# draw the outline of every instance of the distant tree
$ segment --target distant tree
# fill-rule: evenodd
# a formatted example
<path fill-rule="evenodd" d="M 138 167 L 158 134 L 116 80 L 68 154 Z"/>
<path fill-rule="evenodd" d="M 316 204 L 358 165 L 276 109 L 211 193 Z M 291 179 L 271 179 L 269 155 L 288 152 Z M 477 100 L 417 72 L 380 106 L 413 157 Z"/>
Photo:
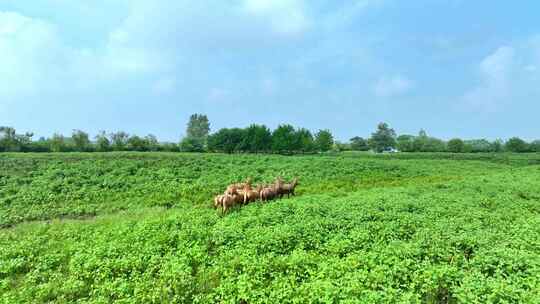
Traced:
<path fill-rule="evenodd" d="M 206 115 L 200 114 L 194 114 L 190 116 L 190 118 L 187 127 L 186 133 L 186 137 L 195 139 L 206 140 L 206 138 L 209 134 L 210 130 L 210 124 L 208 119 Z"/>
<path fill-rule="evenodd" d="M 443 152 L 447 150 L 445 142 L 437 138 L 428 136 L 426 135 L 424 130 L 424 135 L 420 134 L 419 136 L 415 138 L 415 148 L 417 147 L 416 142 L 419 141 L 422 143 L 418 146 L 420 152 Z"/>
<path fill-rule="evenodd" d="M 356 136 L 350 139 L 350 148 L 355 151 L 367 151 L 369 150 L 369 146 L 368 143 L 364 138 Z"/>
<path fill-rule="evenodd" d="M 497 139 L 491 143 L 490 147 L 490 151 L 493 152 L 502 152 L 504 148 L 504 143 L 501 139 Z"/>
<path fill-rule="evenodd" d="M 197 139 L 189 137 L 184 137 L 186 138 L 183 138 L 179 145 L 179 148 L 181 152 L 204 152 L 204 144 L 201 139 Z"/>
<path fill-rule="evenodd" d="M 95 136 L 96 146 L 96 150 L 100 152 L 106 152 L 111 150 L 111 143 L 107 136 L 107 135 L 105 131 L 101 131 Z"/>
<path fill-rule="evenodd" d="M 32 140 L 34 134 L 30 132 L 26 132 L 25 134 L 16 135 L 19 148 L 21 152 L 35 152 L 33 151 L 34 147 L 34 144 Z"/>
<path fill-rule="evenodd" d="M 465 146 L 465 150 L 466 152 L 479 153 L 485 153 L 492 152 L 492 143 L 485 139 L 474 139 L 472 140 L 468 140 L 464 141 Z"/>
<path fill-rule="evenodd" d="M 368 142 L 371 148 L 375 151 L 380 153 L 381 152 L 391 148 L 395 148 L 396 144 L 396 134 L 394 130 L 389 127 L 387 123 L 380 123 L 377 128 L 377 130 L 374 134 L 373 132 L 372 135 Z"/>
<path fill-rule="evenodd" d="M 110 135 L 111 143 L 113 150 L 118 151 L 123 151 L 127 149 L 127 147 L 129 136 L 128 134 L 122 131 L 118 131 L 120 132 L 112 133 Z"/>
<path fill-rule="evenodd" d="M 144 137 L 144 139 L 147 149 L 147 151 L 158 151 L 159 147 L 159 143 L 156 136 L 152 135 L 153 134 L 148 134 L 148 135 Z"/>
<path fill-rule="evenodd" d="M 398 150 L 402 152 L 415 152 L 415 144 L 414 146 L 415 140 L 415 136 L 411 135 L 401 135 L 397 137 L 396 144 Z"/>
<path fill-rule="evenodd" d="M 322 152 L 330 151 L 332 149 L 334 142 L 333 136 L 329 130 L 319 130 L 315 135 L 315 145 L 318 150 Z"/>
<path fill-rule="evenodd" d="M 413 143 L 414 151 L 419 152 L 442 152 L 446 151 L 446 146 L 445 142 L 437 138 L 428 136 L 427 132 L 422 129 L 419 133 L 419 135 L 415 137 Z"/>
<path fill-rule="evenodd" d="M 465 146 L 464 141 L 458 138 L 454 138 L 454 139 L 449 140 L 447 144 L 448 150 L 449 152 L 456 153 L 461 153 L 465 151 Z"/>
<path fill-rule="evenodd" d="M 283 125 L 280 125 L 273 131 L 272 136 L 272 151 L 279 153 L 291 153 L 295 148 L 295 130 L 293 126 L 287 124 Z"/>
<path fill-rule="evenodd" d="M 429 138 L 426 131 L 422 129 L 419 132 L 418 136 L 415 137 L 413 143 L 413 148 L 415 152 L 428 152 L 426 148 L 427 144 L 428 144 Z"/>
<path fill-rule="evenodd" d="M 208 148 L 210 151 L 219 152 L 231 153 L 243 151 L 241 150 L 244 143 L 245 135 L 245 129 L 235 128 L 230 129 L 224 128 L 208 137 Z"/>
<path fill-rule="evenodd" d="M 338 141 L 334 141 L 334 143 L 332 147 L 332 151 L 339 152 L 346 151 L 350 151 L 351 149 L 351 148 L 350 144 L 345 143 Z"/>
<path fill-rule="evenodd" d="M 50 150 L 53 152 L 65 152 L 67 149 L 64 136 L 58 133 L 55 133 L 49 141 L 50 146 Z"/>
<path fill-rule="evenodd" d="M 1 128 L 0 126 L 0 151 L 11 152 L 16 152 L 20 151 L 20 145 L 17 139 L 17 135 L 15 129 L 11 127 L 2 126 Z"/>
<path fill-rule="evenodd" d="M 240 145 L 243 152 L 247 152 L 256 153 L 264 151 L 270 151 L 271 147 L 272 136 L 270 130 L 266 126 L 262 125 L 252 124 L 243 132 L 243 139 Z"/>
<path fill-rule="evenodd" d="M 519 153 L 523 152 L 527 152 L 528 148 L 528 144 L 523 140 L 517 137 L 513 137 L 508 140 L 505 145 L 505 150 L 511 152 L 515 152 Z"/>
<path fill-rule="evenodd" d="M 540 152 L 540 140 L 536 140 L 532 142 L 531 141 L 530 148 L 531 152 Z"/>
<path fill-rule="evenodd" d="M 148 151 L 148 149 L 147 142 L 142 138 L 136 135 L 131 135 L 133 136 L 130 136 L 127 142 L 127 149 L 131 151 L 137 151 L 141 152 L 144 151 Z"/>
<path fill-rule="evenodd" d="M 304 128 L 299 128 L 295 133 L 295 150 L 305 153 L 311 152 L 315 150 L 315 145 L 314 138 L 311 132 L 308 130 Z"/>
<path fill-rule="evenodd" d="M 28 152 L 52 152 L 51 150 L 51 146 L 49 140 L 43 137 L 41 137 L 36 141 L 31 142 L 31 143 L 28 148 Z"/>
<path fill-rule="evenodd" d="M 73 130 L 72 136 L 72 140 L 74 144 L 75 151 L 84 152 L 88 151 L 90 148 L 90 144 L 89 135 L 86 133 L 80 130 Z"/>
<path fill-rule="evenodd" d="M 180 148 L 178 144 L 167 142 L 166 142 L 159 145 L 159 151 L 170 152 L 180 152 Z"/>

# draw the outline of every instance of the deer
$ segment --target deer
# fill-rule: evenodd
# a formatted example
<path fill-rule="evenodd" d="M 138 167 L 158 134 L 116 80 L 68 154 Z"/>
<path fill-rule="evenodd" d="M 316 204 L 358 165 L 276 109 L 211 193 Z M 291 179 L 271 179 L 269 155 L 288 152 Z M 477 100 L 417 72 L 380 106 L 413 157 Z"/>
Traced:
<path fill-rule="evenodd" d="M 237 183 L 229 185 L 224 193 L 226 194 L 233 195 L 237 193 L 238 193 L 239 190 L 243 189 L 246 185 L 250 185 L 251 186 L 252 179 L 250 178 L 248 178 L 245 183 Z"/>
<path fill-rule="evenodd" d="M 281 194 L 284 195 L 286 194 L 288 198 L 289 198 L 291 194 L 294 196 L 295 196 L 295 189 L 298 184 L 298 179 L 296 176 L 291 183 L 283 184 L 281 190 Z"/>

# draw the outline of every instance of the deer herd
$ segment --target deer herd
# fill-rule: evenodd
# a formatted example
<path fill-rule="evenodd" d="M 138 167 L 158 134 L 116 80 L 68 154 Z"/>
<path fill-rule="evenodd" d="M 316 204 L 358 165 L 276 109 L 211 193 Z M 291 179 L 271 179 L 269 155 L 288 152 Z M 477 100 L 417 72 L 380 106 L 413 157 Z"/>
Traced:
<path fill-rule="evenodd" d="M 224 194 L 218 195 L 214 198 L 214 208 L 222 208 L 224 214 L 233 206 L 240 205 L 246 205 L 251 202 L 259 200 L 266 202 L 277 198 L 281 198 L 286 194 L 288 198 L 291 195 L 295 196 L 295 189 L 298 184 L 298 178 L 294 178 L 290 183 L 285 183 L 281 177 L 277 177 L 273 184 L 267 185 L 259 185 L 254 188 L 252 188 L 250 177 L 246 182 L 232 184 L 227 187 Z"/>

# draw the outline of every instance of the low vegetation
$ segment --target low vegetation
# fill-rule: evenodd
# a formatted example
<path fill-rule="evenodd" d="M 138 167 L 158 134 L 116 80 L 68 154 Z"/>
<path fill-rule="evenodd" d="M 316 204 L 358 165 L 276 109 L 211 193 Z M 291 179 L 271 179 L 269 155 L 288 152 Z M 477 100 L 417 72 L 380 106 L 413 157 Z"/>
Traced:
<path fill-rule="evenodd" d="M 0 154 L 0 265 L 0 303 L 105 303 L 310 303 L 362 302 L 367 303 L 535 303 L 540 296 L 540 197 L 538 189 L 540 157 L 536 154 L 464 154 L 457 158 L 455 154 L 407 154 L 377 155 L 350 153 L 337 156 L 275 156 L 157 153 Z M 213 210 L 213 197 L 235 182 L 251 176 L 255 184 L 272 181 L 278 174 L 289 180 L 298 175 L 301 182 L 294 197 L 236 207 L 226 214 Z"/>

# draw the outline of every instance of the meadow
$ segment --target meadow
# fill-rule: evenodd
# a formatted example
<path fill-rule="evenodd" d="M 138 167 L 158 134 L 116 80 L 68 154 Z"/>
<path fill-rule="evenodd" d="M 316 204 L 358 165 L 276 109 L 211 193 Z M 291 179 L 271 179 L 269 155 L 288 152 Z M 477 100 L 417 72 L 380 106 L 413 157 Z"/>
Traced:
<path fill-rule="evenodd" d="M 158 153 L 110 153 L 0 154 L 0 303 L 411 303 L 539 303 L 540 296 L 540 154 L 486 154 L 406 153 L 379 155 L 360 153 L 297 156 Z M 289 180 L 297 176 L 300 181 L 296 197 L 265 203 L 253 203 L 224 215 L 212 208 L 212 197 L 231 183 L 251 177 L 254 183 L 269 182 L 279 175 Z"/>

